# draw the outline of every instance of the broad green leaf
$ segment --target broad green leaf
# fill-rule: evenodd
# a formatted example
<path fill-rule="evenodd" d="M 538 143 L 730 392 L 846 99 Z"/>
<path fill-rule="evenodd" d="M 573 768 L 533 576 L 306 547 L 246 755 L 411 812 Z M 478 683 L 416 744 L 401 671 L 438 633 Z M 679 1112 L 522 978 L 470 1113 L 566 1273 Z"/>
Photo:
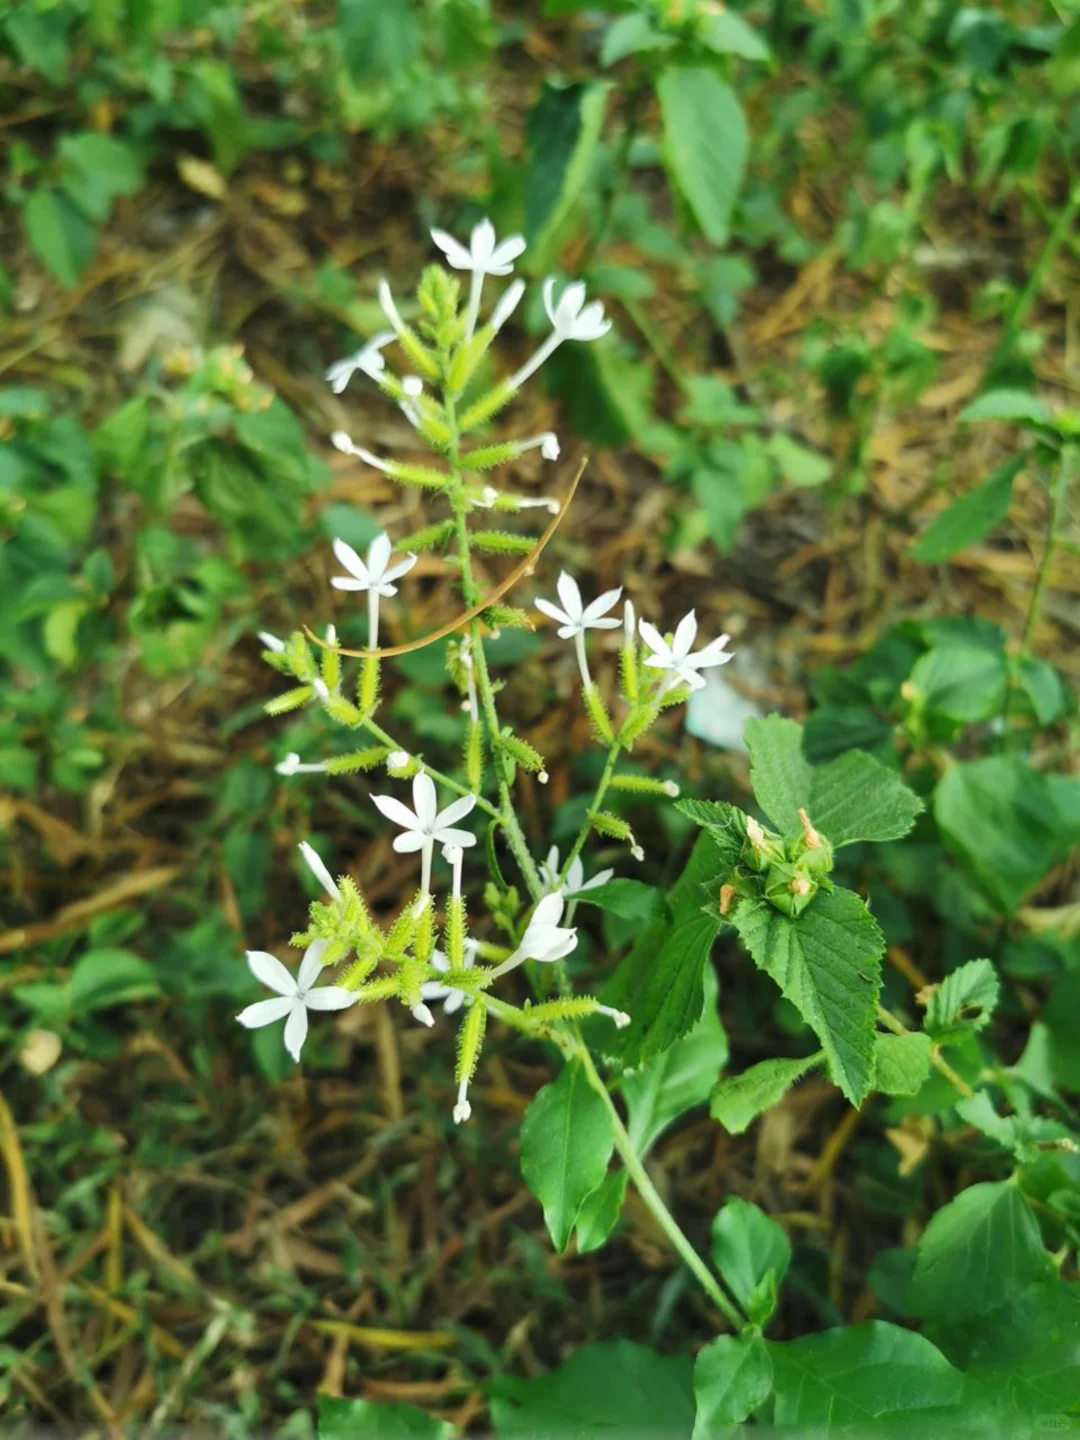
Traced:
<path fill-rule="evenodd" d="M 776 431 L 770 438 L 765 448 L 775 461 L 784 480 L 797 488 L 817 488 L 827 483 L 834 471 L 830 460 L 781 431 Z"/>
<path fill-rule="evenodd" d="M 714 970 L 707 966 L 704 973 L 704 1007 L 701 1018 L 689 1032 L 667 1049 L 625 1077 L 622 1088 L 629 1115 L 629 1134 L 639 1155 L 644 1155 L 667 1127 L 682 1114 L 707 1100 L 728 1057 L 728 1041 L 717 1010 L 718 986 Z"/>
<path fill-rule="evenodd" d="M 743 1133 L 759 1114 L 779 1103 L 790 1087 L 805 1075 L 807 1071 L 824 1060 L 824 1052 L 802 1059 L 773 1059 L 760 1062 L 738 1075 L 722 1079 L 711 1096 L 710 1113 L 730 1134 Z"/>
<path fill-rule="evenodd" d="M 1045 1426 L 1044 1433 L 1066 1428 L 1061 1422 L 1071 1414 L 1075 1425 L 1080 1387 L 1080 1283 L 1054 1279 L 1028 1289 L 974 1327 L 968 1320 L 958 1329 L 968 1353 L 962 1402 L 965 1410 L 986 1410 L 1001 1427 L 985 1433 L 1017 1435 L 1027 1433 L 1016 1422 L 1030 1422 L 1032 1417 L 1045 1417 L 1058 1423 Z M 1000 1422 L 1014 1422 L 1008 1429 Z"/>
<path fill-rule="evenodd" d="M 774 1422 L 779 1426 L 800 1426 L 822 1438 L 843 1426 L 869 1427 L 872 1422 L 957 1403 L 964 1377 L 926 1337 L 880 1320 L 855 1326 L 835 1329 L 786 1343 L 766 1342 L 773 1362 L 775 1391 Z"/>
<path fill-rule="evenodd" d="M 875 1034 L 875 1060 L 873 1089 L 889 1095 L 912 1095 L 919 1091 L 930 1074 L 932 1043 L 928 1035 L 916 1032 L 905 1035 Z"/>
<path fill-rule="evenodd" d="M 379 0 L 338 0 L 338 29 L 346 65 L 354 81 L 373 80 L 394 83 L 400 80 L 420 51 L 420 25 L 412 0 L 395 0 L 392 5 Z"/>
<path fill-rule="evenodd" d="M 908 683 L 914 695 L 905 690 L 905 695 L 932 713 L 961 724 L 969 724 L 985 720 L 1001 712 L 1007 677 L 1007 662 L 1003 653 L 961 645 L 947 645 L 933 648 L 920 658 L 913 669 Z"/>
<path fill-rule="evenodd" d="M 1057 672 L 1046 662 L 1035 657 L 1025 656 L 1016 661 L 1016 678 L 1021 690 L 1028 700 L 1039 724 L 1049 725 L 1060 719 L 1069 707 L 1069 696 Z"/>
<path fill-rule="evenodd" d="M 380 1403 L 359 1399 L 344 1399 L 321 1394 L 318 1398 L 318 1440 L 404 1440 L 449 1440 L 457 1432 L 453 1425 L 410 1404 Z"/>
<path fill-rule="evenodd" d="M 1053 415 L 1046 403 L 1027 391 L 1004 389 L 998 389 L 980 396 L 961 412 L 959 418 L 963 423 L 989 420 L 1013 422 L 1023 424 L 1049 425 L 1053 423 Z"/>
<path fill-rule="evenodd" d="M 989 959 L 978 959 L 966 962 L 947 975 L 931 992 L 927 1007 L 925 1030 L 938 1043 L 954 1042 L 975 1031 L 981 1030 L 989 1023 L 999 997 L 1000 987 L 994 966 Z"/>
<path fill-rule="evenodd" d="M 748 1314 L 752 1295 L 771 1272 L 776 1288 L 781 1284 L 791 1261 L 792 1252 L 790 1240 L 780 1225 L 757 1206 L 739 1197 L 729 1197 L 714 1219 L 711 1234 L 711 1254 L 714 1265 Z"/>
<path fill-rule="evenodd" d="M 805 809 L 814 826 L 837 847 L 861 841 L 884 842 L 907 834 L 923 807 L 921 801 L 896 773 L 862 750 L 849 750 L 824 766 L 812 766 L 802 751 L 802 728 L 794 721 L 775 715 L 747 723 L 745 736 L 751 759 L 751 779 L 755 795 L 768 816 L 781 832 L 788 836 L 800 831 L 799 808 Z"/>
<path fill-rule="evenodd" d="M 738 863 L 745 838 L 745 818 L 738 808 L 728 803 L 687 799 L 677 802 L 676 808 L 685 816 L 708 831 L 716 843 L 717 873 L 724 867 L 730 869 Z"/>
<path fill-rule="evenodd" d="M 739 192 L 748 153 L 747 127 L 743 111 L 731 87 L 711 68 L 675 65 L 665 68 L 656 86 L 663 119 L 666 161 L 673 180 L 686 199 L 706 238 L 714 245 L 724 246 L 729 238 L 730 217 Z"/>
<path fill-rule="evenodd" d="M 1080 780 L 1044 775 L 1018 756 L 993 756 L 952 765 L 938 784 L 934 798 L 935 817 L 946 843 L 1004 914 L 1012 914 L 1052 865 L 1065 858 L 1080 839 Z"/>
<path fill-rule="evenodd" d="M 928 1319 L 976 1315 L 1003 1304 L 1025 1286 L 1047 1275 L 1050 1263 L 1037 1224 L 1019 1187 L 1010 1180 L 973 1184 L 934 1214 L 920 1239 L 911 1295 L 916 1312 Z"/>
<path fill-rule="evenodd" d="M 530 157 L 526 186 L 526 235 L 530 242 L 530 263 L 542 271 L 550 264 L 562 229 L 588 181 L 595 158 L 611 86 L 606 81 L 566 86 L 548 82 L 529 116 L 526 131 Z"/>
<path fill-rule="evenodd" d="M 1017 456 L 1004 463 L 984 482 L 966 494 L 936 517 L 911 550 L 912 558 L 924 563 L 939 563 L 986 536 L 1004 520 L 1011 503 L 1013 484 L 1027 457 Z"/>
<path fill-rule="evenodd" d="M 617 1170 L 606 1175 L 601 1183 L 583 1202 L 576 1218 L 575 1227 L 578 1254 L 585 1254 L 600 1248 L 610 1236 L 619 1220 L 627 1190 L 628 1174 L 625 1170 Z"/>
<path fill-rule="evenodd" d="M 31 247 L 64 288 L 74 288 L 90 263 L 96 244 L 96 231 L 80 210 L 60 191 L 53 189 L 36 190 L 27 202 L 23 212 L 27 235 Z"/>
<path fill-rule="evenodd" d="M 671 49 L 675 44 L 675 38 L 656 29 L 650 16 L 640 13 L 635 13 L 621 17 L 613 22 L 606 31 L 601 49 L 600 63 L 603 68 L 611 67 L 629 55 L 655 50 Z"/>
<path fill-rule="evenodd" d="M 501 1374 L 493 1383 L 492 1416 L 496 1436 L 536 1440 L 540 1437 L 643 1436 L 654 1432 L 668 1440 L 690 1440 L 695 1414 L 692 1361 L 688 1355 L 661 1356 L 647 1347 L 625 1340 L 584 1345 L 556 1370 L 529 1380 Z"/>
<path fill-rule="evenodd" d="M 815 765 L 828 763 L 850 749 L 873 751 L 886 746 L 891 742 L 894 730 L 893 724 L 870 708 L 856 705 L 849 706 L 827 705 L 813 711 L 804 726 L 803 749 L 808 760 Z"/>
<path fill-rule="evenodd" d="M 644 927 L 636 944 L 619 965 L 603 993 L 604 1001 L 631 1014 L 631 1025 L 622 1031 L 606 1031 L 603 1042 L 606 1052 L 617 1055 L 628 1069 L 639 1066 L 662 1052 L 693 1028 L 701 1017 L 704 1000 L 704 968 L 719 928 L 719 921 L 702 910 L 710 898 L 707 887 L 728 869 L 712 835 L 700 834 L 681 877 L 667 894 L 671 920 L 656 920 Z"/>
<path fill-rule="evenodd" d="M 766 1343 L 759 1335 L 747 1333 L 739 1336 L 721 1336 L 699 1352 L 694 1365 L 694 1389 L 697 1411 L 692 1440 L 712 1440 L 721 1433 L 720 1427 L 741 1424 L 770 1397 L 773 1386 L 772 1362 Z"/>
<path fill-rule="evenodd" d="M 881 958 L 885 943 L 880 929 L 861 898 L 853 892 L 839 887 L 831 893 L 820 890 L 798 920 L 792 920 L 765 901 L 742 899 L 734 906 L 733 923 L 754 962 L 777 982 L 786 998 L 793 1003 L 821 1041 L 827 1057 L 831 1079 L 854 1105 L 860 1104 L 872 1085 L 876 1004 L 881 981 Z"/>
<path fill-rule="evenodd" d="M 734 54 L 746 59 L 757 61 L 769 61 L 770 51 L 764 39 L 740 16 L 729 10 L 725 10 L 721 14 L 707 16 L 699 28 L 698 35 L 699 41 L 717 54 Z"/>
<path fill-rule="evenodd" d="M 70 51 L 66 33 L 72 13 L 54 7 L 48 11 L 29 5 L 14 4 L 5 7 L 7 13 L 3 20 L 4 30 L 19 59 L 27 66 L 37 70 L 58 88 L 66 83 Z"/>
<path fill-rule="evenodd" d="M 579 893 L 574 897 L 579 904 L 591 904 L 622 919 L 646 923 L 657 919 L 664 920 L 669 918 L 668 906 L 662 892 L 655 887 L 630 878 L 619 878 Z"/>
<path fill-rule="evenodd" d="M 591 1087 L 581 1061 L 574 1060 L 566 1064 L 557 1079 L 539 1091 L 526 1112 L 521 1134 L 521 1168 L 525 1181 L 541 1203 L 554 1246 L 559 1251 L 564 1251 L 584 1199 L 602 1183 L 614 1145 L 610 1116 L 602 1100 Z"/>
<path fill-rule="evenodd" d="M 161 993 L 156 973 L 147 962 L 131 952 L 120 948 L 104 947 L 88 951 L 82 955 L 72 970 L 69 983 L 72 1005 L 76 1014 L 88 1012 L 119 1004 L 156 997 Z"/>
<path fill-rule="evenodd" d="M 995 1143 L 1013 1154 L 1020 1165 L 1034 1164 L 1040 1156 L 1040 1147 L 1052 1142 L 1064 1140 L 1075 1142 L 1076 1137 L 1067 1127 L 1045 1117 L 1016 1115 L 1004 1117 L 999 1114 L 986 1091 L 980 1091 L 976 1095 L 959 1100 L 955 1107 L 959 1116 Z"/>
<path fill-rule="evenodd" d="M 144 168 L 141 156 L 133 146 L 113 136 L 93 131 L 63 137 L 58 148 L 66 163 L 63 184 L 64 191 L 90 218 L 100 221 L 107 220 L 116 197 L 135 195 L 144 184 Z"/>

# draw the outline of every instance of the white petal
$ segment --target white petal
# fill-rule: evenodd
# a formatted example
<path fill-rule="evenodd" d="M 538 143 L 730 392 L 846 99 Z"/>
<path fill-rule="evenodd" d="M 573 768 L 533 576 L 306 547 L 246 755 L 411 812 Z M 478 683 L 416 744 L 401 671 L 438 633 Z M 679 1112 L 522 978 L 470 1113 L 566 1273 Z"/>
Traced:
<path fill-rule="evenodd" d="M 554 328 L 558 328 L 556 320 L 556 312 L 553 301 L 554 288 L 557 283 L 555 277 L 549 276 L 543 283 L 542 291 L 544 307 L 550 322 Z"/>
<path fill-rule="evenodd" d="M 354 548 L 339 538 L 335 538 L 332 546 L 334 553 L 340 564 L 356 578 L 367 583 L 370 577 L 367 565 Z"/>
<path fill-rule="evenodd" d="M 341 591 L 366 592 L 372 588 L 369 581 L 337 576 L 331 578 L 331 586 Z"/>
<path fill-rule="evenodd" d="M 550 618 L 564 625 L 573 625 L 574 623 L 569 616 L 560 609 L 552 602 L 539 597 L 535 602 L 535 607 Z"/>
<path fill-rule="evenodd" d="M 274 653 L 282 653 L 285 649 L 285 642 L 270 632 L 264 631 L 257 631 L 257 637 L 262 643 L 264 648 Z"/>
<path fill-rule="evenodd" d="M 584 608 L 583 617 L 585 621 L 594 621 L 607 613 L 618 601 L 621 596 L 622 592 L 621 587 L 617 589 L 606 591 Z M 622 619 L 612 622 L 618 625 L 622 625 Z"/>
<path fill-rule="evenodd" d="M 688 662 L 696 668 L 704 668 L 725 663 L 733 657 L 732 653 L 725 648 L 730 640 L 730 635 L 723 634 L 694 654 L 688 656 Z"/>
<path fill-rule="evenodd" d="M 622 627 L 622 622 L 618 617 L 612 618 L 589 620 L 584 620 L 582 623 L 585 628 L 602 629 L 616 629 Z"/>
<path fill-rule="evenodd" d="M 434 822 L 434 828 L 441 829 L 454 825 L 472 812 L 477 802 L 477 797 L 472 794 L 461 797 L 439 812 Z"/>
<path fill-rule="evenodd" d="M 297 988 L 302 995 L 309 990 L 314 981 L 323 969 L 322 958 L 328 946 L 328 941 L 324 939 L 318 939 L 311 943 L 305 951 L 297 976 Z"/>
<path fill-rule="evenodd" d="M 698 624 L 695 611 L 691 610 L 679 622 L 674 635 L 671 650 L 677 664 L 689 654 L 697 635 Z"/>
<path fill-rule="evenodd" d="M 399 800 L 394 797 L 374 794 L 370 798 L 383 815 L 392 822 L 403 827 L 409 831 L 417 831 L 420 827 L 420 822 L 418 816 Z"/>
<path fill-rule="evenodd" d="M 311 989 L 305 997 L 305 1004 L 310 1009 L 320 1011 L 332 1011 L 344 1009 L 356 1002 L 357 996 L 355 992 L 339 986 L 325 986 Z"/>
<path fill-rule="evenodd" d="M 490 219 L 486 218 L 475 225 L 471 233 L 469 251 L 473 267 L 478 270 L 485 270 L 495 248 L 496 232 Z"/>
<path fill-rule="evenodd" d="M 471 832 L 455 828 L 448 828 L 442 827 L 434 831 L 433 838 L 436 843 L 447 845 L 455 845 L 463 849 L 476 845 L 476 836 Z"/>
<path fill-rule="evenodd" d="M 247 1007 L 236 1016 L 237 1021 L 247 1028 L 258 1028 L 278 1021 L 290 1013 L 295 1002 L 293 996 L 278 996 L 278 997 L 257 1002 Z"/>
<path fill-rule="evenodd" d="M 542 898 L 537 904 L 526 930 L 527 937 L 536 928 L 548 926 L 557 926 L 562 916 L 565 906 L 564 898 L 557 893 Z"/>
<path fill-rule="evenodd" d="M 297 1001 L 286 1022 L 284 1034 L 284 1040 L 285 1046 L 295 1061 L 299 1062 L 300 1054 L 308 1032 L 308 1019 L 307 1010 L 302 1002 Z"/>
<path fill-rule="evenodd" d="M 579 622 L 572 622 L 559 628 L 557 632 L 559 638 L 566 639 L 571 639 L 583 631 L 583 625 Z"/>
<path fill-rule="evenodd" d="M 593 877 L 579 887 L 579 893 L 603 886 L 609 882 L 614 876 L 614 870 L 609 868 L 596 873 Z"/>
<path fill-rule="evenodd" d="M 500 298 L 492 312 L 488 323 L 495 332 L 499 331 L 517 307 L 526 289 L 525 281 L 518 279 L 509 286 Z"/>
<path fill-rule="evenodd" d="M 447 997 L 443 1008 L 446 1015 L 451 1015 L 461 1008 L 465 998 L 465 992 L 459 989 L 452 988 Z"/>
<path fill-rule="evenodd" d="M 341 900 L 341 892 L 321 858 L 311 845 L 306 841 L 300 843 L 298 847 L 304 859 L 312 873 L 332 899 Z"/>
<path fill-rule="evenodd" d="M 401 854 L 414 853 L 423 849 L 429 842 L 429 837 L 417 829 L 397 835 L 392 843 L 392 847 L 396 852 Z"/>
<path fill-rule="evenodd" d="M 515 235 L 505 239 L 496 246 L 490 257 L 488 268 L 490 274 L 509 273 L 513 263 L 526 250 L 526 242 L 523 236 Z"/>
<path fill-rule="evenodd" d="M 566 284 L 556 307 L 557 327 L 568 332 L 572 329 L 585 301 L 586 287 L 580 280 Z"/>
<path fill-rule="evenodd" d="M 399 334 L 404 327 L 388 283 L 385 278 L 380 280 L 378 290 L 380 304 L 395 332 Z"/>
<path fill-rule="evenodd" d="M 277 957 L 266 952 L 256 951 L 247 951 L 246 956 L 249 967 L 254 976 L 263 984 L 283 996 L 295 996 L 297 992 L 297 985 L 292 975 Z"/>
<path fill-rule="evenodd" d="M 410 572 L 417 562 L 418 557 L 415 553 L 410 553 L 385 571 L 383 578 L 384 583 L 396 580 Z"/>
<path fill-rule="evenodd" d="M 450 968 L 450 964 L 448 956 L 439 949 L 435 949 L 432 953 L 429 963 L 434 968 L 441 973 L 446 973 Z"/>
<path fill-rule="evenodd" d="M 423 982 L 421 989 L 421 996 L 426 1001 L 436 1001 L 445 999 L 454 993 L 451 988 L 434 981 Z"/>
<path fill-rule="evenodd" d="M 583 616 L 583 605 L 579 587 L 575 579 L 563 570 L 560 575 L 557 582 L 557 591 L 567 616 L 568 622 L 580 622 Z"/>
<path fill-rule="evenodd" d="M 447 232 L 439 229 L 432 229 L 430 233 L 434 242 L 443 252 L 449 264 L 454 268 L 466 270 L 472 270 L 472 258 L 468 250 Z"/>
<path fill-rule="evenodd" d="M 429 1028 L 434 1026 L 434 1017 L 428 1007 L 421 1003 L 411 1006 L 411 1015 L 420 1023 Z"/>
<path fill-rule="evenodd" d="M 430 832 L 434 824 L 438 812 L 436 787 L 428 774 L 420 772 L 413 779 L 413 806 L 422 828 Z"/>
<path fill-rule="evenodd" d="M 384 577 L 384 573 L 392 551 L 392 543 L 387 533 L 383 531 L 373 539 L 369 546 L 367 556 L 367 570 L 371 579 L 376 582 L 381 581 Z"/>
<path fill-rule="evenodd" d="M 639 623 L 639 634 L 646 644 L 665 664 L 669 664 L 671 660 L 671 649 L 659 631 L 649 622 L 643 619 Z"/>

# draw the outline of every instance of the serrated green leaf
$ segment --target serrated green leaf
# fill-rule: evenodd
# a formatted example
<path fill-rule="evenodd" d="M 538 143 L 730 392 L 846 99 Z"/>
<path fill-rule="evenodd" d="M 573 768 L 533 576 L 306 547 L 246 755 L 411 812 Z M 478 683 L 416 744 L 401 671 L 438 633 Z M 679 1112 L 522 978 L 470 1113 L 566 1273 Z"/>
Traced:
<path fill-rule="evenodd" d="M 707 239 L 716 246 L 725 245 L 729 237 L 730 218 L 739 192 L 748 153 L 747 127 L 743 111 L 731 87 L 711 68 L 675 65 L 664 68 L 656 87 L 663 119 L 666 160 L 671 176 L 688 203 Z"/>
<path fill-rule="evenodd" d="M 628 1129 L 637 1154 L 644 1156 L 667 1126 L 687 1111 L 707 1101 L 728 1058 L 728 1041 L 717 1010 L 718 986 L 714 969 L 706 966 L 704 988 L 705 1000 L 701 1018 L 691 1030 L 667 1049 L 625 1077 L 622 1088 L 629 1115 Z"/>
<path fill-rule="evenodd" d="M 998 389 L 980 396 L 961 412 L 959 418 L 962 423 L 991 420 L 1027 424 L 1048 425 L 1053 423 L 1053 415 L 1046 403 L 1030 392 L 1010 389 Z"/>
<path fill-rule="evenodd" d="M 625 1198 L 629 1174 L 624 1170 L 617 1170 L 606 1175 L 600 1185 L 585 1198 L 577 1215 L 575 1226 L 578 1254 L 585 1254 L 601 1248 L 610 1236 L 619 1220 Z"/>
<path fill-rule="evenodd" d="M 555 1249 L 564 1251 L 583 1202 L 603 1181 L 614 1144 L 610 1117 L 604 1103 L 590 1085 L 581 1061 L 571 1060 L 556 1079 L 539 1091 L 527 1109 L 521 1132 L 521 1166 L 524 1179 L 543 1206 L 545 1218 Z"/>
<path fill-rule="evenodd" d="M 710 1113 L 730 1134 L 743 1133 L 756 1117 L 779 1102 L 790 1088 L 810 1069 L 824 1060 L 824 1051 L 803 1059 L 774 1059 L 761 1062 L 738 1075 L 727 1077 L 719 1082 L 711 1097 Z"/>
<path fill-rule="evenodd" d="M 748 1333 L 737 1336 L 721 1336 L 702 1349 L 696 1358 L 694 1370 L 694 1389 L 697 1411 L 692 1440 L 714 1440 L 721 1432 L 719 1427 L 740 1424 L 767 1400 L 773 1389 L 773 1371 L 771 1358 L 764 1340 L 758 1335 Z"/>
<path fill-rule="evenodd" d="M 410 1404 L 373 1402 L 361 1399 L 345 1399 L 321 1394 L 318 1398 L 318 1440 L 388 1440 L 449 1440 L 457 1431 L 453 1425 Z"/>
<path fill-rule="evenodd" d="M 966 547 L 982 539 L 1004 520 L 1011 503 L 1013 482 L 1025 463 L 1026 456 L 1017 456 L 1004 463 L 984 482 L 966 494 L 936 517 L 911 550 L 912 558 L 923 563 L 940 563 Z"/>
<path fill-rule="evenodd" d="M 905 1035 L 890 1035 L 878 1033 L 875 1037 L 875 1059 L 873 1088 L 881 1093 L 891 1095 L 912 1095 L 919 1091 L 930 1074 L 932 1046 L 929 1036 L 915 1032 Z"/>
<path fill-rule="evenodd" d="M 923 807 L 921 801 L 896 773 L 862 750 L 850 750 L 823 766 L 811 766 L 802 751 L 802 728 L 794 721 L 775 715 L 747 723 L 745 737 L 751 758 L 751 780 L 757 800 L 778 830 L 788 836 L 800 831 L 799 808 L 805 809 L 814 826 L 837 847 L 862 841 L 879 842 L 900 838 L 908 832 Z"/>
<path fill-rule="evenodd" d="M 831 1077 L 852 1104 L 859 1105 L 872 1085 L 876 1007 L 881 977 L 881 959 L 885 944 L 881 930 L 858 894 L 839 887 L 832 892 L 820 891 L 796 921 L 781 913 L 766 901 L 742 899 L 735 906 L 732 922 L 756 964 L 771 976 L 818 1036 L 826 1053 Z"/>
<path fill-rule="evenodd" d="M 927 1007 L 925 1029 L 932 1038 L 940 1043 L 959 1040 L 968 1034 L 982 1029 L 989 1023 L 999 997 L 1000 985 L 993 963 L 986 958 L 966 962 L 950 973 L 932 990 Z"/>
<path fill-rule="evenodd" d="M 962 1391 L 963 1377 L 928 1338 L 884 1321 L 872 1321 L 857 1326 L 835 1329 L 786 1343 L 766 1342 L 773 1362 L 775 1393 L 774 1422 L 779 1426 L 796 1426 L 823 1438 L 839 1431 L 842 1426 L 866 1427 L 889 1418 L 956 1404 Z"/>
<path fill-rule="evenodd" d="M 1019 1187 L 1011 1181 L 973 1184 L 934 1214 L 920 1239 L 912 1289 L 912 1300 L 916 1313 L 928 1319 L 974 1316 L 1004 1303 L 1025 1286 L 1049 1274 L 1050 1262 L 1043 1245 L 1039 1228 Z"/>
<path fill-rule="evenodd" d="M 676 810 L 709 832 L 716 844 L 718 860 L 718 875 L 723 865 L 730 869 L 738 863 L 745 838 L 745 818 L 738 808 L 727 803 L 687 799 L 676 802 Z"/>
<path fill-rule="evenodd" d="M 792 1253 L 790 1240 L 780 1225 L 756 1205 L 736 1196 L 731 1196 L 714 1218 L 711 1233 L 711 1253 L 714 1265 L 747 1313 L 752 1294 L 771 1271 L 778 1289 L 790 1264 Z"/>
<path fill-rule="evenodd" d="M 103 947 L 85 952 L 72 970 L 69 982 L 72 1005 L 77 1014 L 154 997 L 161 993 L 157 975 L 148 963 L 130 951 L 113 947 Z"/>

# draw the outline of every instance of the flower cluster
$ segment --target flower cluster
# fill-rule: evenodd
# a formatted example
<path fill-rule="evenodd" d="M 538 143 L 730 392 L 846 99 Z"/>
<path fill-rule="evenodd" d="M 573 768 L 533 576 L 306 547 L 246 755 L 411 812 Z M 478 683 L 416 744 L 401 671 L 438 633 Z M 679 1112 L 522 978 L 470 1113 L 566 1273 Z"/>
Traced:
<path fill-rule="evenodd" d="M 524 282 L 512 280 L 483 319 L 485 281 L 509 276 L 526 243 L 516 236 L 499 241 L 489 220 L 475 226 L 467 246 L 440 229 L 431 233 L 451 269 L 469 275 L 465 298 L 454 275 L 436 266 L 426 271 L 407 319 L 384 281 L 378 293 L 389 327 L 326 372 L 335 394 L 343 394 L 357 373 L 373 381 L 395 403 L 442 466 L 381 457 L 340 430 L 331 437 L 338 451 L 445 500 L 451 516 L 407 537 L 397 559 L 389 535 L 378 534 L 363 555 L 339 537 L 331 547 L 342 572 L 331 577 L 333 590 L 367 596 L 367 643 L 354 693 L 343 684 L 342 653 L 332 625 L 314 651 L 308 637 L 259 632 L 267 662 L 297 683 L 266 707 L 276 715 L 312 703 L 349 731 L 366 732 L 371 744 L 328 759 L 308 762 L 291 750 L 277 765 L 279 775 L 350 775 L 383 767 L 392 780 L 411 781 L 411 805 L 394 794 L 372 793 L 371 804 L 397 829 L 392 850 L 420 858 L 416 897 L 385 927 L 374 918 L 350 875 L 334 876 L 307 841 L 299 849 L 323 896 L 311 905 L 308 928 L 292 938 L 304 954 L 295 978 L 273 955 L 248 952 L 250 971 L 276 994 L 243 1010 L 237 1019 L 248 1028 L 285 1020 L 285 1047 L 298 1059 L 307 1034 L 309 1012 L 397 999 L 424 1027 L 434 1025 L 433 1003 L 447 1016 L 461 1015 L 453 1119 L 459 1123 L 471 1115 L 468 1092 L 490 1015 L 534 1035 L 599 1013 L 621 1028 L 631 1017 L 589 996 L 573 995 L 561 969 L 557 997 L 515 1006 L 491 994 L 493 984 L 523 966 L 563 966 L 578 946 L 573 914 L 579 897 L 599 894 L 615 875 L 609 867 L 586 879 L 581 850 L 590 835 L 628 844 L 635 858 L 642 855 L 625 820 L 601 808 L 607 790 L 666 796 L 679 793 L 673 782 L 617 772 L 616 761 L 667 708 L 704 683 L 701 671 L 731 659 L 726 634 L 695 651 L 697 620 L 691 611 L 669 636 L 637 616 L 618 588 L 585 603 L 577 582 L 564 571 L 557 581 L 558 603 L 540 598 L 535 605 L 574 645 L 587 709 L 598 737 L 610 750 L 608 767 L 581 832 L 563 863 L 555 846 L 539 864 L 532 857 L 513 806 L 512 786 L 520 770 L 548 779 L 542 755 L 501 721 L 484 646 L 486 629 L 532 623 L 524 611 L 480 603 L 472 553 L 529 553 L 528 537 L 474 528 L 483 513 L 560 507 L 553 499 L 516 494 L 477 479 L 535 449 L 549 462 L 560 456 L 555 433 L 465 446 L 564 342 L 600 340 L 612 323 L 580 282 L 542 285 L 550 331 L 529 359 L 485 394 L 475 393 L 479 363 L 522 299 Z M 394 740 L 376 719 L 380 690 L 380 601 L 394 597 L 422 551 L 452 546 L 466 604 L 484 612 L 450 643 L 447 668 L 461 695 L 465 727 L 464 782 L 442 772 Z M 478 851 L 475 821 L 486 823 L 488 856 L 498 837 L 510 848 L 524 892 L 504 880 L 497 864 L 483 892 L 485 912 L 479 935 L 472 935 L 464 877 L 466 856 Z M 622 627 L 622 691 L 628 712 L 616 728 L 588 668 L 587 633 Z M 434 887 L 436 850 L 451 874 L 441 901 Z M 394 344 L 411 368 L 396 375 L 384 354 Z M 336 983 L 316 985 L 322 970 L 333 970 Z"/>

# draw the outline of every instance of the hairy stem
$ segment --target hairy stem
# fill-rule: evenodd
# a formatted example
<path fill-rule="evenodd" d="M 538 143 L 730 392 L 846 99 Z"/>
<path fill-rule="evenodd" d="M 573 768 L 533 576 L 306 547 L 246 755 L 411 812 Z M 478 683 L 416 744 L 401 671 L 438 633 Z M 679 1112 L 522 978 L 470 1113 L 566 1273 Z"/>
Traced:
<path fill-rule="evenodd" d="M 589 809 L 590 813 L 599 808 L 603 802 L 615 771 L 621 747 L 617 741 L 610 747 L 602 773 Z M 591 821 L 587 816 L 580 829 L 562 867 L 560 874 L 560 884 L 565 882 L 572 864 L 580 855 L 588 838 L 591 828 Z"/>
<path fill-rule="evenodd" d="M 1057 545 L 1066 495 L 1075 472 L 1077 456 L 1080 452 L 1076 446 L 1066 445 L 1062 450 L 1056 475 L 1050 491 L 1050 512 L 1046 541 L 1029 607 L 1021 642 L 1022 655 L 1026 656 L 1029 652 L 1032 638 L 1041 610 L 1049 575 Z"/>

